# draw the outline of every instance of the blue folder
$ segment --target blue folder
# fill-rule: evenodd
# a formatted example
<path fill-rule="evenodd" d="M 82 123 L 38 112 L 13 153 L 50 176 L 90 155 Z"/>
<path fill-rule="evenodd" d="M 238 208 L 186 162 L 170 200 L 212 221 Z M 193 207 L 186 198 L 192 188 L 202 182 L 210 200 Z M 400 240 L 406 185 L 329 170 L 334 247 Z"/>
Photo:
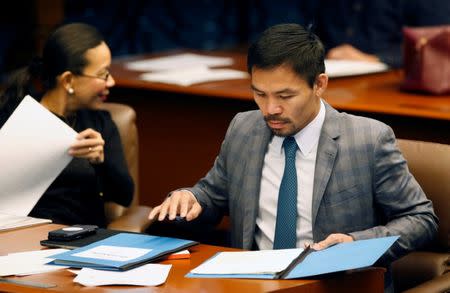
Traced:
<path fill-rule="evenodd" d="M 167 255 L 187 248 L 196 244 L 197 242 L 189 240 L 168 237 L 164 237 L 140 234 L 124 233 L 120 233 L 110 237 L 76 249 L 53 256 L 54 260 L 48 264 L 69 266 L 77 268 L 87 267 L 96 269 L 111 270 L 127 270 L 163 257 Z M 82 257 L 74 255 L 96 247 L 105 245 L 108 246 L 135 248 L 150 249 L 150 251 L 141 256 L 131 259 L 123 261 L 111 260 L 99 258 Z"/>
<path fill-rule="evenodd" d="M 310 249 L 306 249 L 296 258 L 292 262 L 284 271 L 271 274 L 202 274 L 188 273 L 185 277 L 196 278 L 238 278 L 261 279 L 292 279 L 315 276 L 323 274 L 368 267 L 372 265 L 392 246 L 399 236 L 384 237 L 337 244 L 326 249 L 318 251 Z M 218 255 L 216 254 L 211 259 Z"/>

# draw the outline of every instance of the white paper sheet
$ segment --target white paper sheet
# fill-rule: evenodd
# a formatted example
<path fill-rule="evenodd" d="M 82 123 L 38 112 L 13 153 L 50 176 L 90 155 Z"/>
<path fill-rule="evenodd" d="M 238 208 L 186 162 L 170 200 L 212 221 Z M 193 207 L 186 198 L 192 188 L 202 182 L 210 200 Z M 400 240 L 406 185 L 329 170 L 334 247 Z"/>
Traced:
<path fill-rule="evenodd" d="M 8 120 L 0 130 L 0 208 L 1 212 L 22 216 L 26 216 L 31 210 L 47 188 L 72 159 L 68 152 L 70 146 L 75 140 L 76 132 L 30 96 L 26 96 Z"/>
<path fill-rule="evenodd" d="M 48 272 L 63 269 L 68 267 L 61 266 L 47 265 L 45 264 L 52 261 L 51 256 L 57 254 L 62 253 L 68 251 L 65 249 L 48 249 L 44 250 L 31 251 L 16 253 L 12 253 L 5 256 L 0 256 L 0 276 L 19 275 L 17 276 L 35 274 Z"/>
<path fill-rule="evenodd" d="M 240 71 L 232 69 L 212 69 L 205 67 L 192 67 L 190 68 L 183 68 L 174 70 L 157 72 L 145 73 L 140 75 L 140 79 L 148 81 L 174 84 L 184 86 L 189 86 L 193 84 L 205 82 L 214 81 L 234 79 L 242 79 L 250 77 L 247 72 Z"/>
<path fill-rule="evenodd" d="M 171 254 L 167 256 L 167 259 L 173 260 L 176 259 L 185 259 L 190 258 L 190 254 L 189 250 L 185 249 L 186 250 L 179 251 Z"/>
<path fill-rule="evenodd" d="M 208 56 L 190 53 L 186 53 L 177 55 L 162 57 L 130 62 L 125 65 L 128 69 L 132 70 L 141 71 L 156 71 L 173 70 L 203 66 L 204 67 L 216 67 L 229 66 L 233 64 L 233 59 L 229 57 Z"/>
<path fill-rule="evenodd" d="M 46 223 L 50 223 L 53 222 L 49 219 L 36 218 L 27 216 L 19 216 L 0 213 L 0 231 L 5 231 L 18 228 L 25 227 L 33 226 Z"/>
<path fill-rule="evenodd" d="M 191 273 L 200 274 L 272 274 L 280 272 L 286 269 L 289 264 L 304 250 L 300 248 L 294 249 L 265 250 L 257 251 L 229 252 L 223 252 L 219 253 L 209 260 L 192 270 Z"/>
<path fill-rule="evenodd" d="M 331 78 L 335 77 L 339 77 L 368 74 L 386 71 L 390 68 L 386 64 L 379 62 L 376 63 L 372 62 L 361 61 L 349 60 L 343 60 L 325 59 L 325 66 L 327 75 Z"/>
<path fill-rule="evenodd" d="M 84 268 L 77 272 L 74 281 L 85 286 L 119 285 L 153 286 L 157 286 L 165 283 L 172 265 L 151 264 L 147 264 L 124 272 L 102 271 L 88 268 Z"/>

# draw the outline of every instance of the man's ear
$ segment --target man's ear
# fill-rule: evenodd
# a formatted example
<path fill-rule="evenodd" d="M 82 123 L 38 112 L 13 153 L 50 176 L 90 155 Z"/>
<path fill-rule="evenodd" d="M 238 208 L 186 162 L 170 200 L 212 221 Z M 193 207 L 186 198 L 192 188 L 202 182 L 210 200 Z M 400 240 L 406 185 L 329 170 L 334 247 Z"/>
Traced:
<path fill-rule="evenodd" d="M 64 87 L 67 92 L 68 92 L 72 91 L 69 89 L 72 89 L 73 92 L 73 81 L 74 77 L 73 73 L 69 71 L 65 71 L 60 75 L 59 80 L 60 84 Z"/>
<path fill-rule="evenodd" d="M 321 98 L 326 89 L 328 84 L 328 75 L 324 73 L 320 73 L 316 78 L 314 86 L 314 91 L 316 96 Z"/>

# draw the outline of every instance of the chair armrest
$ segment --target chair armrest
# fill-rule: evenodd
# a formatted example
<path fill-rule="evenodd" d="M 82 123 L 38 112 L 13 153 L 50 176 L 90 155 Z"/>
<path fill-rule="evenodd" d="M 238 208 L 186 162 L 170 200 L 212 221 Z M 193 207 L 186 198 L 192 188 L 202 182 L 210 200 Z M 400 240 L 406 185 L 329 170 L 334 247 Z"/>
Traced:
<path fill-rule="evenodd" d="M 399 259 L 392 264 L 394 281 L 398 289 L 405 289 L 414 287 L 421 283 L 426 282 L 446 273 L 449 269 L 450 257 L 449 253 L 419 251 L 415 251 Z"/>
<path fill-rule="evenodd" d="M 121 216 L 114 220 L 108 225 L 108 229 L 120 230 L 134 232 L 140 232 L 138 233 L 144 232 L 151 223 L 151 222 L 148 218 L 151 208 L 147 206 L 140 205 L 136 206 L 132 206 L 126 209 L 126 210 Z"/>
<path fill-rule="evenodd" d="M 405 291 L 402 293 L 434 293 L 449 292 L 450 290 L 450 273 L 445 273 L 447 274 L 442 275 L 424 283 L 423 283 L 416 287 Z"/>

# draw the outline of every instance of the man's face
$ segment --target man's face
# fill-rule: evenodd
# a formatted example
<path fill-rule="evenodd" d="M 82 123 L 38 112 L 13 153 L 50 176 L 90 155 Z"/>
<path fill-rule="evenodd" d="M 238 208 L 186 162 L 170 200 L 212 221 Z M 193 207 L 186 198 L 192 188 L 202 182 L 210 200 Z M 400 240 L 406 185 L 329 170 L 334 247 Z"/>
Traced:
<path fill-rule="evenodd" d="M 251 77 L 252 87 L 254 98 L 266 121 L 268 126 L 276 136 L 290 136 L 296 134 L 315 118 L 319 111 L 320 107 L 320 97 L 326 87 L 328 79 L 324 73 L 319 75 L 313 88 L 310 87 L 306 81 L 296 74 L 290 66 L 282 65 L 272 69 L 260 69 L 253 66 Z"/>

